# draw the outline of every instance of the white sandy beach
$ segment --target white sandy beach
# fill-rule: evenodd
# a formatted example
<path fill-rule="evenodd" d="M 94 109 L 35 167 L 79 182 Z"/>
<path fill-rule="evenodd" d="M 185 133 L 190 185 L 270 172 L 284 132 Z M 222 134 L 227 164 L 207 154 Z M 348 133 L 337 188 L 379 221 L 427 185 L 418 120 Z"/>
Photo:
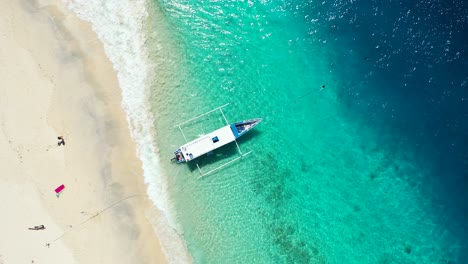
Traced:
<path fill-rule="evenodd" d="M 116 75 L 104 53 L 102 45 L 88 24 L 83 22 L 67 9 L 60 0 L 46 1 L 20 1 L 0 1 L 0 212 L 0 263 L 166 263 L 159 242 L 147 217 L 154 210 L 146 195 L 146 189 L 142 177 L 141 162 L 137 159 L 135 146 L 130 137 L 125 114 L 120 106 L 121 96 Z M 53 190 L 62 184 L 66 185 L 64 190 L 58 198 Z M 57 136 L 64 136 L 66 146 L 57 146 Z M 27 230 L 35 225 L 44 225 L 46 230 Z"/>

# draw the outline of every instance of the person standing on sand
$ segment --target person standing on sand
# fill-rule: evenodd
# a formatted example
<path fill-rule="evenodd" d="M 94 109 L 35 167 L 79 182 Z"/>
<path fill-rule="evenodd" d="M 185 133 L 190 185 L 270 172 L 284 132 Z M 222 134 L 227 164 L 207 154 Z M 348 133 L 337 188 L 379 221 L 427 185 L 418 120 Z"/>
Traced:
<path fill-rule="evenodd" d="M 58 146 L 65 145 L 65 142 L 63 137 L 61 136 L 58 137 L 59 142 L 58 140 Z"/>

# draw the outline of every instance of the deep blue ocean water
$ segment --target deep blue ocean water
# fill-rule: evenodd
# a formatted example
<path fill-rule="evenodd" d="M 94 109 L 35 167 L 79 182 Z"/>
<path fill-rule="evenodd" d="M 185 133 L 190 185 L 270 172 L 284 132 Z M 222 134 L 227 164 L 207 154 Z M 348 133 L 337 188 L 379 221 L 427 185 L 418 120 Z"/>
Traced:
<path fill-rule="evenodd" d="M 174 54 L 155 57 L 159 66 L 151 96 L 162 166 L 169 183 L 168 192 L 180 233 L 196 263 L 468 263 L 468 127 L 468 31 L 467 26 L 468 8 L 463 1 L 419 1 L 408 3 L 396 1 L 180 1 L 154 1 L 154 8 L 164 16 L 161 22 L 172 42 L 156 43 L 163 50 L 175 50 Z M 225 109 L 226 117 L 232 121 L 264 116 L 264 122 L 238 142 L 242 150 L 253 150 L 253 154 L 210 176 L 200 179 L 194 164 L 175 165 L 169 162 L 173 151 L 185 141 L 174 125 L 225 103 L 232 103 Z M 214 114 L 183 127 L 189 137 L 194 138 L 222 125 L 222 116 Z M 198 161 L 206 171 L 236 157 L 236 147 L 230 145 Z"/>

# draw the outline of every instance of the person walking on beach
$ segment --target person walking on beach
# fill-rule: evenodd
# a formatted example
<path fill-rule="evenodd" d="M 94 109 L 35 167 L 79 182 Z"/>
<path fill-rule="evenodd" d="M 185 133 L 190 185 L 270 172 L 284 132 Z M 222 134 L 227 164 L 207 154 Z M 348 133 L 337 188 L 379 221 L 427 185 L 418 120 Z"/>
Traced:
<path fill-rule="evenodd" d="M 58 137 L 59 142 L 58 140 L 58 146 L 65 145 L 65 142 L 63 137 L 61 136 Z"/>

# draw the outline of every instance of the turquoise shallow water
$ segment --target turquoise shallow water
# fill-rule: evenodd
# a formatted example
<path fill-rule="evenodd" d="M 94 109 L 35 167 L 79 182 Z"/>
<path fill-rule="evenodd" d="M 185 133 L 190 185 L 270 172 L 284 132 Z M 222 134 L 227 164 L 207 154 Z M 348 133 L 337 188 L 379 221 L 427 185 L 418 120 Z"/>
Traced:
<path fill-rule="evenodd" d="M 463 263 L 466 246 L 465 230 L 442 202 L 438 166 L 424 150 L 435 148 L 430 143 L 416 149 L 410 126 L 406 135 L 400 125 L 412 122 L 388 95 L 392 92 L 375 88 L 377 83 L 384 88 L 388 80 L 380 73 L 382 58 L 359 50 L 363 47 L 354 43 L 357 35 L 344 26 L 358 21 L 354 5 L 345 3 L 237 2 L 161 1 L 153 7 L 164 15 L 164 21 L 158 21 L 158 27 L 164 27 L 172 43 L 155 43 L 155 52 L 170 50 L 174 53 L 153 55 L 159 66 L 150 97 L 155 117 L 156 141 L 159 148 L 163 171 L 168 181 L 168 193 L 178 229 L 196 263 Z M 177 165 L 169 162 L 174 150 L 184 143 L 182 136 L 174 125 L 226 103 L 231 103 L 224 111 L 231 122 L 250 118 L 263 117 L 265 121 L 238 141 L 243 151 L 253 150 L 252 154 L 214 174 L 201 179 L 194 164 Z M 224 125 L 221 114 L 214 113 L 183 127 L 190 139 Z M 238 156 L 236 145 L 229 145 L 198 161 L 205 171 Z M 365 21 L 358 29 L 369 31 Z M 375 60 L 375 64 L 359 62 Z M 393 121 L 396 115 L 401 122 Z"/>

